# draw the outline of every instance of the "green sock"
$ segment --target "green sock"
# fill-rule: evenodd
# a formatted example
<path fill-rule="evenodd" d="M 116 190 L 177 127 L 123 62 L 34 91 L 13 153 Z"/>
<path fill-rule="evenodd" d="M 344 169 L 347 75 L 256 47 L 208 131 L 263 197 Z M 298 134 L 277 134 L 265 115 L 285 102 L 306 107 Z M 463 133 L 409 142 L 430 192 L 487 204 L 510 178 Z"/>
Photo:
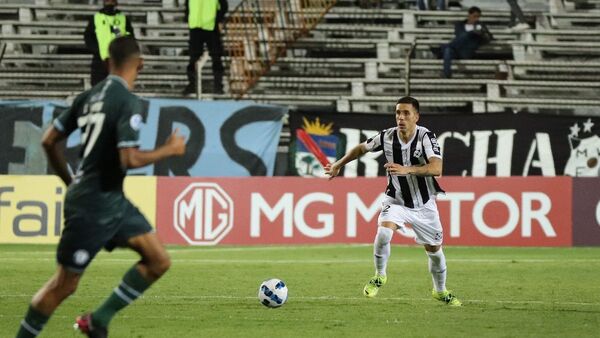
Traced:
<path fill-rule="evenodd" d="M 141 295 L 151 284 L 151 283 L 145 280 L 134 265 L 131 269 L 126 272 L 121 283 L 117 286 L 108 298 L 97 310 L 92 313 L 92 324 L 97 327 L 108 327 L 109 322 L 117 312 L 131 303 Z"/>
<path fill-rule="evenodd" d="M 43 314 L 36 310 L 30 305 L 24 319 L 22 321 L 18 332 L 15 338 L 26 338 L 37 337 L 50 317 Z"/>

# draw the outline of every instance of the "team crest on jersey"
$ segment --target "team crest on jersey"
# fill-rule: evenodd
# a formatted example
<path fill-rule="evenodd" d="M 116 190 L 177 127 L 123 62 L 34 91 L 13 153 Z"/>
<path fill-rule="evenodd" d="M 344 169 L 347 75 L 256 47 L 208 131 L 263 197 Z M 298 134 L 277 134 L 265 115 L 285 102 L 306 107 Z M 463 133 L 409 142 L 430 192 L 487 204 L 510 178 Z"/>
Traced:
<path fill-rule="evenodd" d="M 139 114 L 135 114 L 131 116 L 130 121 L 130 125 L 132 129 L 136 130 L 136 131 L 140 129 L 140 127 L 142 120 L 142 116 Z"/>
<path fill-rule="evenodd" d="M 432 150 L 435 152 L 433 153 L 439 154 L 440 152 L 440 147 L 436 137 L 431 137 L 430 139 L 432 146 Z"/>
<path fill-rule="evenodd" d="M 599 166 L 600 156 L 600 137 L 591 130 L 595 124 L 590 117 L 582 124 L 583 130 L 577 122 L 570 127 L 570 133 L 568 137 L 569 144 L 571 149 L 569 158 L 565 167 L 564 174 L 570 176 L 591 177 L 595 177 L 599 176 L 600 164 Z"/>

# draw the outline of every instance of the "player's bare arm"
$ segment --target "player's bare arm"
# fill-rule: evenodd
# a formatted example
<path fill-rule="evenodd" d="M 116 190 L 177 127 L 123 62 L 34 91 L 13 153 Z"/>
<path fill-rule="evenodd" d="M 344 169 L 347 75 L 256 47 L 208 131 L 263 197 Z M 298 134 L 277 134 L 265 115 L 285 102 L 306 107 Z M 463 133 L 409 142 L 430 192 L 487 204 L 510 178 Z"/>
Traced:
<path fill-rule="evenodd" d="M 120 148 L 119 153 L 122 167 L 129 169 L 137 168 L 145 166 L 159 161 L 172 156 L 180 156 L 184 154 L 186 147 L 185 138 L 178 134 L 177 128 L 169 137 L 163 146 L 151 151 L 142 151 L 135 147 Z"/>
<path fill-rule="evenodd" d="M 399 164 L 393 163 L 386 163 L 384 166 L 389 174 L 394 175 L 404 175 L 427 176 L 441 176 L 442 172 L 442 166 L 443 160 L 437 157 L 429 157 L 428 159 L 429 163 L 421 166 L 403 166 Z"/>
<path fill-rule="evenodd" d="M 48 128 L 43 136 L 41 144 L 47 156 L 49 163 L 56 173 L 68 187 L 72 181 L 72 177 L 68 169 L 67 163 L 63 152 L 59 146 L 60 142 L 66 139 L 66 135 L 57 130 L 54 126 Z"/>
<path fill-rule="evenodd" d="M 342 167 L 348 163 L 358 158 L 366 153 L 367 151 L 363 142 L 353 148 L 340 159 L 332 164 L 327 164 L 324 168 L 325 174 L 329 176 L 329 179 L 332 179 L 338 175 Z"/>

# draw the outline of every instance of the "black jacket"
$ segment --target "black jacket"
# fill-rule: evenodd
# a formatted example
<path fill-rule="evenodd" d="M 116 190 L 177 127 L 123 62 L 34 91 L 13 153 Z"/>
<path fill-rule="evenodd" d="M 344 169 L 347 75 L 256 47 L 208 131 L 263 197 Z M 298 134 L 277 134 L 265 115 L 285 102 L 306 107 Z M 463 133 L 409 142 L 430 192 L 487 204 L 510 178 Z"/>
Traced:
<path fill-rule="evenodd" d="M 85 44 L 87 48 L 94 56 L 94 58 L 100 59 L 97 37 L 96 38 L 95 27 L 94 16 L 91 16 L 89 20 L 86 28 L 84 34 L 84 38 Z M 134 31 L 132 27 L 130 18 L 126 16 L 126 31 L 134 37 Z M 98 12 L 109 15 L 113 15 L 121 13 L 119 10 L 115 10 L 113 14 L 103 9 Z"/>
<path fill-rule="evenodd" d="M 487 43 L 494 39 L 492 35 L 485 24 L 479 22 L 474 25 L 476 26 L 480 26 L 480 29 L 476 29 L 472 31 L 466 31 L 465 27 L 467 20 L 455 23 L 455 38 L 450 42 L 450 46 L 467 54 L 473 53 L 476 50 L 482 45 Z"/>

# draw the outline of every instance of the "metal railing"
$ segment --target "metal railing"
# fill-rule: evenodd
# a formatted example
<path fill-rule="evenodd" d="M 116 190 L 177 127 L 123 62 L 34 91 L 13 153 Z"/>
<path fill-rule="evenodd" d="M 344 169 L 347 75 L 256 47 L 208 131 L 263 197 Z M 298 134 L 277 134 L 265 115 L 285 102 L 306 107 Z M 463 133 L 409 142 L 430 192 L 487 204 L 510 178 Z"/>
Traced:
<path fill-rule="evenodd" d="M 196 96 L 199 100 L 203 99 L 202 88 L 202 71 L 209 58 L 209 54 L 208 51 L 204 51 L 202 55 L 198 60 L 196 63 Z"/>
<path fill-rule="evenodd" d="M 3 43 L 0 42 L 0 63 L 1 63 L 4 57 L 5 52 L 7 47 L 7 44 Z"/>
<path fill-rule="evenodd" d="M 409 96 L 411 93 L 410 94 L 411 74 L 411 68 L 412 64 L 411 60 L 414 56 L 414 52 L 416 48 L 417 44 L 417 41 L 415 39 L 409 48 L 407 53 L 405 57 L 405 96 Z"/>
<path fill-rule="evenodd" d="M 225 37 L 229 43 L 228 51 L 230 56 L 229 91 L 234 96 L 241 97 L 252 88 L 262 75 L 266 73 L 279 57 L 284 55 L 288 46 L 299 38 L 308 34 L 335 3 L 337 0 L 243 0 L 230 14 L 225 25 Z"/>

